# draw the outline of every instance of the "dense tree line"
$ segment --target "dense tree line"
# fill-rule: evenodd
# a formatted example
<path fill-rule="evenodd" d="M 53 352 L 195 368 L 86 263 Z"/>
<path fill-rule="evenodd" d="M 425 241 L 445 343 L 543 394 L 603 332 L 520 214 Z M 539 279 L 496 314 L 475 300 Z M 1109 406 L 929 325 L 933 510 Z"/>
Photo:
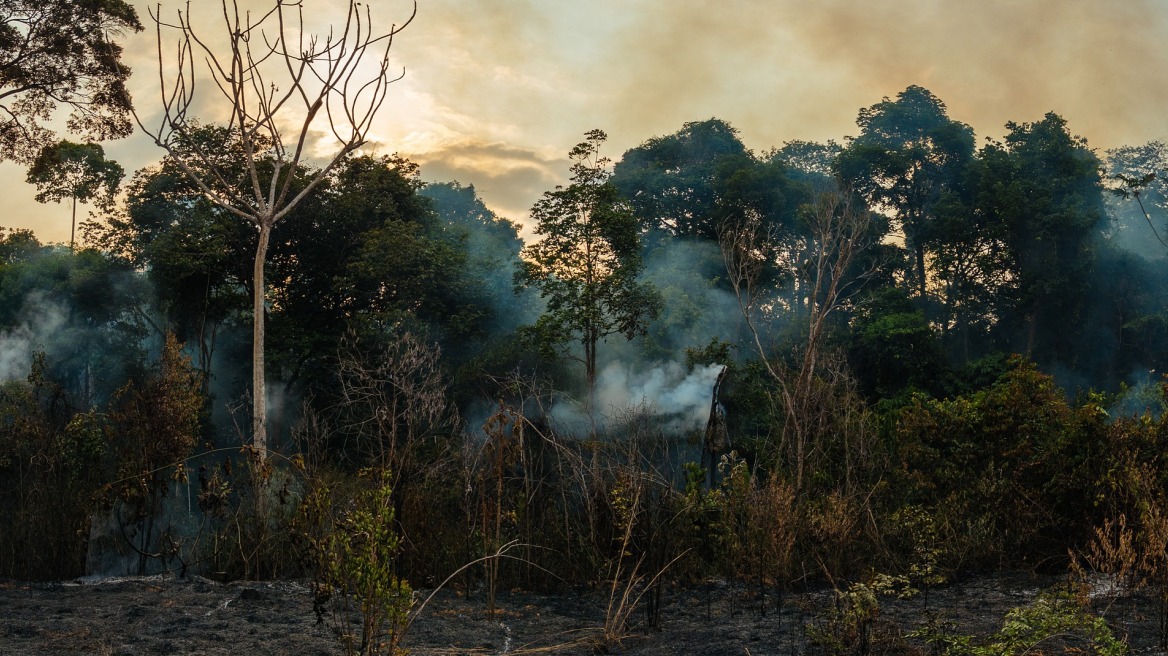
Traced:
<path fill-rule="evenodd" d="M 123 569 L 195 568 L 229 577 L 328 572 L 333 584 L 355 572 L 340 566 L 335 531 L 360 531 L 354 503 L 393 527 L 391 572 L 402 581 L 431 581 L 518 540 L 523 556 L 467 572 L 461 584 L 548 586 L 548 570 L 564 581 L 612 580 L 614 586 L 718 575 L 774 587 L 861 579 L 884 571 L 915 587 L 995 566 L 1142 568 L 1145 581 L 1163 573 L 1158 560 L 1108 561 L 1107 541 L 1118 530 L 1148 553 L 1162 553 L 1167 513 L 1161 465 L 1165 315 L 1164 148 L 1156 144 L 1098 154 L 1056 114 L 1006 126 L 1006 136 L 977 148 L 973 129 L 949 117 L 944 103 L 924 88 L 911 87 L 858 112 L 858 136 L 824 144 L 794 141 L 762 153 L 748 149 L 730 124 L 713 118 L 646 141 L 610 163 L 600 154 L 605 134 L 592 130 L 572 152 L 571 183 L 547 192 L 533 207 L 534 238 L 486 207 L 472 185 L 423 182 L 418 167 L 402 157 L 349 154 L 325 171 L 300 163 L 289 175 L 291 193 L 317 179 L 315 189 L 271 227 L 263 296 L 273 457 L 260 462 L 249 449 L 250 329 L 257 231 L 211 200 L 173 154 L 129 177 L 121 201 L 99 205 L 76 252 L 9 230 L 0 241 L 0 576 L 52 579 L 102 566 L 99 552 L 123 553 Z M 214 154 L 223 182 L 242 181 L 245 143 L 218 125 L 190 131 L 188 147 Z M 701 381 L 698 405 L 709 409 L 715 376 L 721 386 L 708 422 L 666 409 L 687 380 Z M 653 372 L 659 390 L 613 399 L 614 377 Z M 725 444 L 710 439 L 715 414 L 724 422 Z M 259 152 L 256 167 L 277 165 Z"/>

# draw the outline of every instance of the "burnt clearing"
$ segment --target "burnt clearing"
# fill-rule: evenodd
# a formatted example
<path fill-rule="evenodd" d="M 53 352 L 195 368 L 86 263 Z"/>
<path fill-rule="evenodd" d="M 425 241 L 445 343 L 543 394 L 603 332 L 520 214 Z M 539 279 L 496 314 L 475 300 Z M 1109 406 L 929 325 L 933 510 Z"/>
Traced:
<path fill-rule="evenodd" d="M 598 589 L 551 596 L 517 591 L 499 594 L 495 614 L 489 617 L 484 595 L 443 591 L 434 596 L 409 629 L 404 644 L 411 654 L 667 654 L 828 654 L 822 636 L 851 640 L 847 624 L 838 622 L 840 603 L 831 589 L 784 594 L 717 582 L 697 587 L 665 591 L 658 628 L 647 628 L 643 609 L 633 612 L 619 642 L 602 641 L 609 595 Z M 309 585 L 295 581 L 218 583 L 204 578 L 161 576 L 93 579 L 47 584 L 8 581 L 0 584 L 0 655 L 63 654 L 135 655 L 142 654 L 343 654 L 329 626 L 316 622 Z M 1003 574 L 942 586 L 907 600 L 883 596 L 865 631 L 870 653 L 929 653 L 930 645 L 912 632 L 926 625 L 942 626 L 953 635 L 970 636 L 973 644 L 984 644 L 1000 628 L 1009 610 L 1030 604 L 1043 592 L 1066 585 L 1063 579 L 1022 574 Z M 1100 581 L 1092 598 L 1092 610 L 1105 617 L 1115 635 L 1126 639 L 1132 653 L 1156 653 L 1159 631 L 1154 598 L 1137 594 L 1117 601 Z M 1030 653 L 1092 653 L 1079 636 L 1067 633 L 1042 641 Z"/>

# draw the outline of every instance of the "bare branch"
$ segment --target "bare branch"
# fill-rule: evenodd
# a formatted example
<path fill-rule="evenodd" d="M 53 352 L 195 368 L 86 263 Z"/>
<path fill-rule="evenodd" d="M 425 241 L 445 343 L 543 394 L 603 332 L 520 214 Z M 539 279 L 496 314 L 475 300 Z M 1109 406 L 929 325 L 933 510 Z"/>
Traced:
<path fill-rule="evenodd" d="M 400 79 L 387 76 L 392 38 L 413 21 L 418 11 L 415 0 L 408 20 L 379 34 L 374 28 L 370 9 L 350 0 L 341 25 L 323 36 L 306 33 L 302 3 L 278 0 L 257 16 L 240 8 L 238 0 L 221 0 L 220 10 L 225 48 L 217 40 L 205 38 L 192 23 L 190 2 L 176 13 L 175 22 L 163 20 L 159 4 L 149 11 L 156 32 L 161 118 L 156 128 L 148 128 L 136 112 L 133 119 L 212 203 L 259 226 L 260 238 L 255 263 L 253 373 L 254 444 L 261 453 L 266 439 L 263 370 L 263 266 L 268 236 L 273 226 L 313 192 L 345 158 L 364 145 L 376 114 L 385 101 L 389 85 Z M 241 151 L 245 182 L 239 183 L 195 137 L 199 124 L 191 114 L 199 75 L 207 76 L 228 111 L 227 127 Z M 323 114 L 337 143 L 322 168 L 306 172 L 303 166 L 309 138 Z M 176 39 L 172 66 L 167 66 L 163 43 L 172 35 Z M 376 55 L 374 70 L 362 70 L 362 62 Z M 205 67 L 196 70 L 196 51 Z"/>

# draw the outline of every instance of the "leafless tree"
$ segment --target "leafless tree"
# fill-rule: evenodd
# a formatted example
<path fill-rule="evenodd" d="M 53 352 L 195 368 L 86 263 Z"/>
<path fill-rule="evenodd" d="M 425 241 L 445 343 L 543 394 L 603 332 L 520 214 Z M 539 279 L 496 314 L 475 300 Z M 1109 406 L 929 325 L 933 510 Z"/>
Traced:
<path fill-rule="evenodd" d="M 449 400 L 440 362 L 441 354 L 438 347 L 405 330 L 381 349 L 366 354 L 355 336 L 349 335 L 342 343 L 337 366 L 339 399 L 335 412 L 336 436 L 343 441 L 339 446 L 339 455 L 356 467 L 372 467 L 389 473 L 391 486 L 398 494 L 398 482 L 414 474 L 414 461 L 420 443 L 429 438 L 448 433 L 458 424 L 457 411 Z"/>
<path fill-rule="evenodd" d="M 156 121 L 135 113 L 139 127 L 153 139 L 210 200 L 227 211 L 256 226 L 258 238 L 254 262 L 253 305 L 253 446 L 261 459 L 267 447 L 264 349 L 265 259 L 273 226 L 315 189 L 344 158 L 363 146 L 390 85 L 405 73 L 391 73 L 389 55 L 395 36 L 414 19 L 417 3 L 403 25 L 393 24 L 386 30 L 375 30 L 367 4 L 350 0 L 343 21 L 323 35 L 309 33 L 305 26 L 303 0 L 277 0 L 263 13 L 241 10 L 239 0 L 221 0 L 223 33 L 209 34 L 196 28 L 189 1 L 172 22 L 164 19 L 159 6 L 149 12 L 156 28 L 161 108 Z M 228 112 L 227 130 L 244 152 L 244 162 L 227 162 L 195 137 L 200 124 L 193 113 L 197 99 L 199 107 L 214 107 L 216 102 Z M 306 173 L 304 164 L 313 147 L 308 141 L 332 134 L 323 165 Z M 227 166 L 243 168 L 241 181 L 229 172 Z M 206 84 L 208 98 L 203 98 L 197 79 Z"/>
<path fill-rule="evenodd" d="M 748 213 L 725 222 L 720 231 L 720 243 L 728 275 L 760 360 L 776 385 L 783 415 L 782 440 L 793 463 L 796 492 L 802 489 L 809 446 L 822 419 L 824 361 L 824 345 L 831 317 L 848 304 L 865 280 L 875 272 L 875 266 L 859 271 L 854 270 L 863 251 L 873 244 L 868 213 L 855 206 L 852 194 L 845 190 L 822 191 L 802 215 L 802 229 L 796 234 L 786 234 L 764 224 L 760 217 Z M 764 283 L 764 273 L 775 266 L 787 270 L 798 289 L 797 308 L 785 308 L 802 319 L 802 337 L 791 364 L 783 363 L 765 343 L 759 325 L 760 317 L 783 310 L 778 299 Z"/>

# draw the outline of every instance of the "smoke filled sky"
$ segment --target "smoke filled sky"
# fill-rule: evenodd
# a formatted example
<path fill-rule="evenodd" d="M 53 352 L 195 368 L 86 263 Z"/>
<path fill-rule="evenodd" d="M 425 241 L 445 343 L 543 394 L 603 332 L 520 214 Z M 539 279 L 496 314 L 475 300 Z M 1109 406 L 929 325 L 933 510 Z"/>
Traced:
<path fill-rule="evenodd" d="M 746 145 L 760 152 L 789 140 L 839 140 L 854 134 L 857 111 L 917 83 L 947 102 L 950 116 L 973 126 L 979 137 L 1001 137 L 1006 121 L 1031 122 L 1054 110 L 1098 150 L 1168 137 L 1164 116 L 1168 98 L 1168 3 L 1150 0 L 980 0 L 886 0 L 863 2 L 852 0 L 727 0 L 717 3 L 694 0 L 419 0 L 418 17 L 395 41 L 393 60 L 407 75 L 393 86 L 374 131 L 377 152 L 405 154 L 421 164 L 424 179 L 472 183 L 496 212 L 522 223 L 538 194 L 567 179 L 566 152 L 594 127 L 608 131 L 607 154 L 614 158 L 649 138 L 673 133 L 685 122 L 717 117 L 737 126 Z M 7 203 L 0 226 L 33 228 L 43 241 L 68 241 L 69 205 L 38 205 L 20 167 L 3 164 L 0 179 Z M 146 3 L 135 3 L 148 30 L 127 39 L 127 62 L 136 70 L 131 84 L 137 106 L 145 116 L 157 110 L 157 69 Z M 161 152 L 141 136 L 105 145 L 129 172 L 158 160 Z M 375 21 L 402 21 L 410 9 L 398 0 L 371 3 Z M 341 0 L 304 0 L 310 19 L 329 22 Z M 217 16 L 219 3 L 202 0 L 192 10 Z M 171 16 L 179 4 L 163 0 L 163 14 Z"/>

